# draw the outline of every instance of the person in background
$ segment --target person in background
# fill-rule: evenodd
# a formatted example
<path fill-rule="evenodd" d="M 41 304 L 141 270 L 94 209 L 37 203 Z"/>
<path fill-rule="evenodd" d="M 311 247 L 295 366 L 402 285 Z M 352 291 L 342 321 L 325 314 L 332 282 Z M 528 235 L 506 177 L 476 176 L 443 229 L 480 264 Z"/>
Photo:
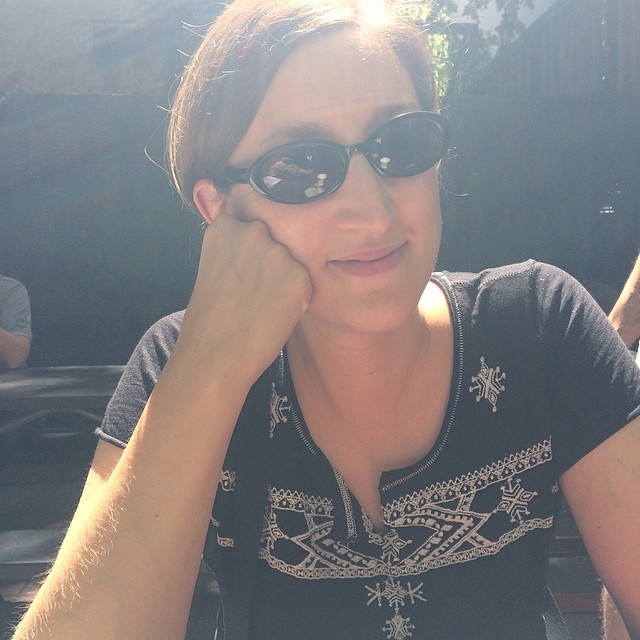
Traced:
<path fill-rule="evenodd" d="M 20 282 L 14 279 L 0 275 L 0 368 L 16 369 L 26 366 L 32 339 L 30 302 L 26 287 Z"/>
<path fill-rule="evenodd" d="M 618 332 L 628 349 L 637 341 L 640 336 L 640 255 L 636 261 L 619 297 L 609 315 L 609 320 Z"/>
<path fill-rule="evenodd" d="M 168 147 L 169 168 L 186 203 L 206 221 L 197 280 L 187 309 L 158 321 L 137 346 L 98 431 L 100 439 L 80 503 L 52 569 L 16 631 L 16 640 L 177 640 L 184 637 L 194 588 L 203 557 L 218 579 L 221 597 L 217 640 L 546 640 L 548 554 L 562 490 L 601 578 L 608 587 L 636 640 L 640 635 L 640 372 L 601 309 L 578 283 L 561 270 L 532 260 L 472 274 L 434 271 L 440 243 L 439 164 L 448 147 L 450 120 L 440 112 L 424 28 L 410 21 L 411 2 L 391 0 L 233 0 L 210 29 L 185 72 L 172 107 Z"/>

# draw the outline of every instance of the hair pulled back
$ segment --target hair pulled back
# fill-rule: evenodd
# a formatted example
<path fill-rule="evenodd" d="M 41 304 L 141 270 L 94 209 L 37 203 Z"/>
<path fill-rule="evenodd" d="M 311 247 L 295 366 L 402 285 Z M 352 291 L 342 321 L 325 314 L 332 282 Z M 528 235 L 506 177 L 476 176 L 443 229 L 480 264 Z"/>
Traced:
<path fill-rule="evenodd" d="M 184 202 L 194 210 L 192 191 L 199 178 L 211 178 L 220 191 L 228 188 L 223 173 L 229 158 L 249 127 L 275 74 L 287 56 L 301 43 L 330 29 L 352 27 L 356 29 L 363 49 L 381 48 L 394 50 L 407 68 L 422 107 L 428 109 L 434 108 L 436 97 L 431 62 L 425 37 L 420 28 L 411 21 L 408 13 L 413 3 L 393 0 L 235 0 L 213 23 L 182 75 L 171 109 L 167 138 L 167 160 L 171 178 Z"/>

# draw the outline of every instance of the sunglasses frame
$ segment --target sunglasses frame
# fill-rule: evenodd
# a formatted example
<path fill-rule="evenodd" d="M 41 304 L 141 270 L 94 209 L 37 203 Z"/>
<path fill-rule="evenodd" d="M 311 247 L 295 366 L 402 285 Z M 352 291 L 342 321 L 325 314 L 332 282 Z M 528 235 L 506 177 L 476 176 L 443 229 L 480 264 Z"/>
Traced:
<path fill-rule="evenodd" d="M 450 128 L 450 122 L 449 118 L 439 113 L 428 111 L 414 111 L 399 114 L 378 127 L 363 141 L 355 144 L 345 145 L 322 139 L 305 139 L 295 140 L 278 146 L 263 154 L 247 168 L 237 168 L 229 166 L 224 170 L 224 177 L 233 184 L 249 184 L 255 191 L 268 200 L 282 204 L 295 205 L 310 203 L 329 196 L 342 186 L 346 178 L 350 159 L 357 152 L 362 152 L 376 172 L 383 177 L 395 179 L 415 176 L 428 170 L 441 161 L 449 146 Z M 256 177 L 264 161 L 279 151 L 283 151 L 292 147 L 298 148 L 304 144 L 311 145 L 320 145 L 325 148 L 334 148 L 343 164 L 342 168 L 343 174 L 342 179 L 332 187 L 320 193 L 301 202 L 290 202 L 280 198 L 263 186 L 262 179 Z M 442 132 L 442 148 L 436 160 L 432 163 L 401 175 L 391 175 L 375 163 L 371 153 L 371 146 L 383 130 L 396 120 L 417 119 L 428 120 L 436 124 Z"/>

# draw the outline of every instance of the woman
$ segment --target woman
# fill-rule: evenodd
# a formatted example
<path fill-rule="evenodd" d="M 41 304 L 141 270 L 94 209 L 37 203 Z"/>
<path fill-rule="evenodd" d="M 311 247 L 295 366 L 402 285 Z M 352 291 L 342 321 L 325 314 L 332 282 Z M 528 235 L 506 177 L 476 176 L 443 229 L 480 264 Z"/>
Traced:
<path fill-rule="evenodd" d="M 141 340 L 109 409 L 83 496 L 56 564 L 17 632 L 16 638 L 182 638 L 202 551 L 220 581 L 223 605 L 218 637 L 259 639 L 314 638 L 545 638 L 543 612 L 546 559 L 560 484 L 598 568 L 636 637 L 640 634 L 639 490 L 639 374 L 601 312 L 576 283 L 553 268 L 531 262 L 478 274 L 433 274 L 440 238 L 437 163 L 447 147 L 448 123 L 439 115 L 423 38 L 391 1 L 236 0 L 211 29 L 183 78 L 171 115 L 169 156 L 179 191 L 207 222 L 197 283 L 186 312 L 162 320 Z"/>

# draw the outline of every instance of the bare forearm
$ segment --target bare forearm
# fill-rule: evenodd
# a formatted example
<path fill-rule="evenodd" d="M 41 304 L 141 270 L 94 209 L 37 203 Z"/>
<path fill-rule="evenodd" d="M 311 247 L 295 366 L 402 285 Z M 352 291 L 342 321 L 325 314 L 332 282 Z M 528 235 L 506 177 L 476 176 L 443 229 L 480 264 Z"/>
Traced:
<path fill-rule="evenodd" d="M 185 408 L 184 392 L 169 380 L 165 386 L 160 384 L 152 396 L 130 443 L 101 492 L 86 509 L 81 504 L 54 567 L 16 633 L 15 640 L 54 638 L 91 637 L 97 640 L 130 637 L 142 640 L 175 639 L 183 636 L 218 478 L 231 432 L 242 401 L 240 393 L 234 404 L 226 387 L 215 393 L 215 385 L 210 385 L 206 399 L 190 393 L 190 410 Z"/>
<path fill-rule="evenodd" d="M 16 640 L 90 638 L 97 640 L 132 638 L 139 640 L 175 640 L 183 636 L 206 531 L 224 458 L 240 409 L 253 382 L 274 361 L 311 299 L 311 285 L 308 273 L 271 237 L 263 223 L 241 223 L 223 214 L 205 232 L 198 279 L 182 323 L 180 335 L 125 452 L 100 472 L 98 456 L 109 445 L 99 446 L 92 472 L 104 481 L 94 483 L 92 474 L 57 561 L 17 633 Z"/>
<path fill-rule="evenodd" d="M 5 330 L 0 328 L 0 367 L 4 367 L 12 369 L 23 367 L 26 363 L 30 348 L 30 340 L 27 336 L 9 333 Z"/>

